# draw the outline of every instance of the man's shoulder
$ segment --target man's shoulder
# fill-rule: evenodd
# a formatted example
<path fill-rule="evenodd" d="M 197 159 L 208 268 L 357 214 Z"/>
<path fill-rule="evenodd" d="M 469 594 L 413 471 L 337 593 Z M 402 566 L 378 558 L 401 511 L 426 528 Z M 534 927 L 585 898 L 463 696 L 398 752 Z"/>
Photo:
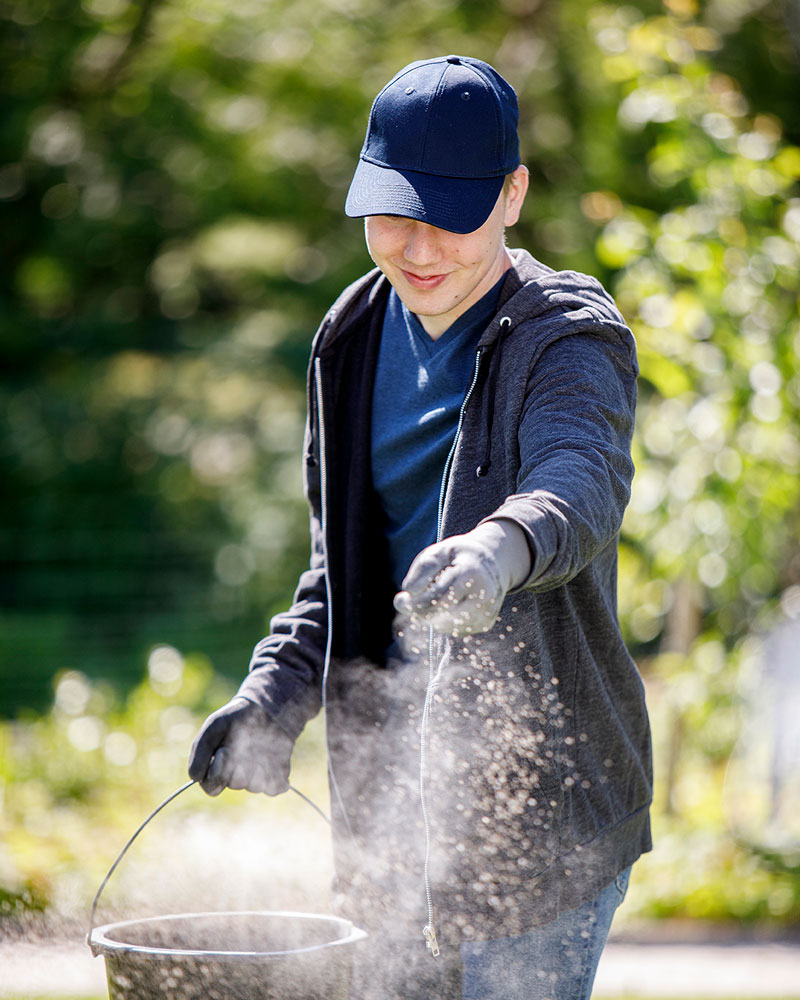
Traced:
<path fill-rule="evenodd" d="M 591 317 L 596 323 L 624 326 L 624 321 L 612 297 L 598 279 L 591 275 L 572 270 L 556 270 L 540 262 L 525 250 L 511 250 L 511 254 L 514 264 L 504 307 L 508 312 L 516 312 L 518 322 L 528 318 L 546 318 L 548 323 L 587 318 Z"/>

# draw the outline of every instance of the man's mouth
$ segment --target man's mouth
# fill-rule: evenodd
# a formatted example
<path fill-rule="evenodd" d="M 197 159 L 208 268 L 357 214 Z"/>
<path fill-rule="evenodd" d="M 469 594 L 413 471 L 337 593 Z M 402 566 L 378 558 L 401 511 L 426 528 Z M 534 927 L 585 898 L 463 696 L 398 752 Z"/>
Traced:
<path fill-rule="evenodd" d="M 438 274 L 426 276 L 422 276 L 406 270 L 401 270 L 405 279 L 411 287 L 422 290 L 436 288 L 449 276 L 446 274 Z"/>

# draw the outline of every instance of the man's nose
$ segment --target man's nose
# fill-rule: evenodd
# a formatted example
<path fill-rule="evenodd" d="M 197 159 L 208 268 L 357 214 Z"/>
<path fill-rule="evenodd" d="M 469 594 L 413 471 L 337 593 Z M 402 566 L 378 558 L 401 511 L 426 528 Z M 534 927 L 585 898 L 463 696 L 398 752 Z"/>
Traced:
<path fill-rule="evenodd" d="M 436 261 L 440 254 L 436 229 L 428 224 L 414 220 L 408 229 L 404 251 L 404 255 L 408 261 L 417 264 L 426 264 Z"/>

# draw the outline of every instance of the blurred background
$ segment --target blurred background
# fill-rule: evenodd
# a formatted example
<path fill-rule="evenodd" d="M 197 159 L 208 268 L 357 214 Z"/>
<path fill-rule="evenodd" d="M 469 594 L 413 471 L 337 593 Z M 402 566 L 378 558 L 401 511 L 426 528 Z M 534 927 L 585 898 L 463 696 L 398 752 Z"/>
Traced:
<path fill-rule="evenodd" d="M 287 605 L 309 549 L 300 478 L 306 357 L 316 325 L 339 290 L 369 267 L 360 224 L 342 212 L 373 94 L 407 61 L 452 52 L 477 56 L 495 64 L 519 91 L 522 148 L 533 181 L 523 217 L 509 239 L 552 266 L 592 272 L 612 291 L 638 339 L 641 371 L 634 492 L 621 539 L 620 608 L 624 631 L 647 684 L 656 742 L 655 852 L 639 866 L 626 917 L 785 933 L 800 920 L 800 307 L 800 6 L 796 0 L 628 0 L 404 0 L 0 0 L 0 128 L 2 416 L 0 433 L 0 930 L 84 913 L 96 885 L 125 839 L 158 801 L 184 780 L 186 755 L 199 720 L 233 693 L 271 614 Z M 325 803 L 320 726 L 314 723 L 296 753 L 294 781 Z M 229 792 L 228 800 L 185 807 L 234 811 L 253 807 Z"/>

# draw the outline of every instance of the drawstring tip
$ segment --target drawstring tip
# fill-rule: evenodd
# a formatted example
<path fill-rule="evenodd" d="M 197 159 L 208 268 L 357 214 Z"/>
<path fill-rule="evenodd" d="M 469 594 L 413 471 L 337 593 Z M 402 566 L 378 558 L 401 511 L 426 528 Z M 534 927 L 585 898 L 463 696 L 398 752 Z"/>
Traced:
<path fill-rule="evenodd" d="M 435 958 L 439 956 L 440 951 L 435 931 L 432 925 L 428 925 L 423 929 L 423 934 L 425 938 L 427 947 L 430 952 L 432 957 Z"/>

